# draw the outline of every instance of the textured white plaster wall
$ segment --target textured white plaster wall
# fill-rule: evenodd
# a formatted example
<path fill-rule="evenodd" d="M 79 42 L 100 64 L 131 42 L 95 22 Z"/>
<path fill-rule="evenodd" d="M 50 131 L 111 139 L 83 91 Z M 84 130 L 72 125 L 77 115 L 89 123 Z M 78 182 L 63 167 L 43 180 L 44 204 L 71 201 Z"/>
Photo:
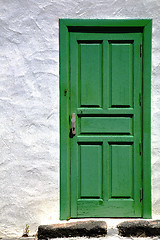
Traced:
<path fill-rule="evenodd" d="M 58 19 L 61 18 L 153 18 L 153 59 L 152 64 L 153 68 L 152 81 L 152 180 L 153 218 L 160 217 L 160 108 L 160 20 L 160 0 L 62 0 L 0 0 L 0 154 L 0 236 L 21 236 L 26 223 L 30 225 L 31 233 L 35 232 L 38 225 L 51 223 L 59 219 L 59 214 L 59 66 L 58 61 L 59 47 L 58 36 L 59 32 Z"/>

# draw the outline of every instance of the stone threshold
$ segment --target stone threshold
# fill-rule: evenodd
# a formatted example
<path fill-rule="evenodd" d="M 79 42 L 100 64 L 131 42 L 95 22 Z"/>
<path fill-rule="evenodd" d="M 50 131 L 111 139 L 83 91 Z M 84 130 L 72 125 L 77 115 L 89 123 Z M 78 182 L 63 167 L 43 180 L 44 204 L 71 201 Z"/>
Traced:
<path fill-rule="evenodd" d="M 160 220 L 153 220 L 149 221 L 145 220 L 135 220 L 133 221 L 126 221 L 119 224 L 117 226 L 119 233 L 120 236 L 127 237 L 133 236 L 136 237 L 151 237 L 160 236 Z"/>
<path fill-rule="evenodd" d="M 59 224 L 46 225 L 42 225 L 38 227 L 38 239 L 60 238 L 77 237 L 92 237 L 105 236 L 107 233 L 107 225 L 105 221 L 95 221 L 89 220 L 91 221 L 85 221 L 71 222 Z"/>
<path fill-rule="evenodd" d="M 57 224 L 47 225 L 42 225 L 38 227 L 38 238 L 39 240 L 44 239 L 59 238 L 78 237 L 93 237 L 108 236 L 107 233 L 107 224 L 105 219 L 105 221 L 91 220 L 88 221 L 84 221 L 70 222 Z M 115 228 L 119 236 L 126 237 L 151 237 L 160 236 L 160 220 L 128 220 L 130 221 L 125 221 L 118 224 Z"/>

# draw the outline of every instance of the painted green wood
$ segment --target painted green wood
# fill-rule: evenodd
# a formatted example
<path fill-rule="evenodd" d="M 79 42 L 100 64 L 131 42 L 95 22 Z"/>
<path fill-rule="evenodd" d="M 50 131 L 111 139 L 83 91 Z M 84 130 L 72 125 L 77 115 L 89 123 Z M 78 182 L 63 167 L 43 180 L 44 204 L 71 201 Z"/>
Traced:
<path fill-rule="evenodd" d="M 103 134 L 98 135 L 98 134 L 91 136 L 93 135 L 81 135 L 77 136 L 77 142 L 79 143 L 86 142 L 86 143 L 90 141 L 92 141 L 93 145 L 95 143 L 102 143 L 106 146 L 105 147 L 107 150 L 107 154 L 109 151 L 109 149 L 107 149 L 110 145 L 109 144 L 109 143 L 122 142 L 131 142 L 131 144 L 134 140 L 134 136 L 132 135 L 133 136 L 125 135 L 107 135 L 107 139 L 106 140 L 106 135 L 101 135 Z"/>
<path fill-rule="evenodd" d="M 151 60 L 152 38 L 152 20 L 150 20 L 144 29 L 144 34 L 143 55 L 143 70 L 144 68 L 143 75 L 143 99 L 142 103 L 143 107 L 143 157 L 143 217 L 146 218 L 151 218 L 152 216 L 151 211 L 152 207 L 151 198 Z"/>
<path fill-rule="evenodd" d="M 79 199 L 77 203 L 77 209 L 78 215 L 80 218 L 84 218 L 89 216 L 96 217 L 106 217 L 106 215 L 112 217 L 122 217 L 126 216 L 135 217 L 134 205 L 134 201 L 131 199 L 124 199 L 126 200 L 120 199 L 111 199 L 108 201 L 99 200 L 95 199 L 94 200 L 86 199 Z"/>
<path fill-rule="evenodd" d="M 132 105 L 132 94 L 133 88 L 132 90 L 133 80 L 133 62 L 132 64 L 133 56 L 133 43 L 116 43 L 112 42 L 114 43 L 110 43 L 110 58 L 109 60 L 111 65 L 110 70 L 110 82 L 111 90 L 110 88 L 111 94 L 111 107 L 131 107 Z"/>
<path fill-rule="evenodd" d="M 102 48 L 101 44 L 95 43 L 87 44 L 83 43 L 79 43 L 80 51 L 79 49 L 80 61 L 80 78 L 79 80 L 81 84 L 80 85 L 81 96 L 80 99 L 81 106 L 93 106 L 100 107 L 101 105 L 102 93 L 101 95 L 102 89 Z"/>
<path fill-rule="evenodd" d="M 67 25 L 65 26 L 72 27 L 77 27 L 75 28 L 82 27 L 126 27 L 138 27 L 143 28 L 147 25 L 153 20 L 150 19 L 60 19 Z M 130 29 L 130 32 L 132 32 L 132 29 Z M 139 33 L 140 31 L 142 29 L 139 29 Z"/>
<path fill-rule="evenodd" d="M 69 63 L 68 59 L 69 57 L 68 53 L 69 49 L 69 34 L 67 30 L 67 28 L 63 21 L 60 21 L 60 30 L 59 34 L 60 40 L 59 45 L 60 43 L 60 53 L 59 57 L 60 61 L 60 111 L 60 158 L 60 180 L 61 184 L 60 191 L 60 213 L 61 219 L 66 219 L 70 218 L 70 151 L 69 147 L 70 143 L 70 139 L 68 135 L 69 129 L 69 121 L 68 123 L 69 115 Z M 65 88 L 67 91 L 67 93 L 65 93 Z"/>
<path fill-rule="evenodd" d="M 119 113 L 123 115 L 124 114 L 128 115 L 132 115 L 134 113 L 134 109 L 132 108 L 108 108 L 104 107 L 103 109 L 101 108 L 89 108 L 85 107 L 87 108 L 77 108 L 77 113 L 78 115 L 85 114 L 85 115 L 90 114 L 105 115 L 110 115 L 119 114 Z"/>
<path fill-rule="evenodd" d="M 60 218 L 65 219 L 72 217 L 125 217 L 131 217 L 142 216 L 146 218 L 151 217 L 151 188 L 150 155 L 150 91 L 151 69 L 151 38 L 152 24 L 150 19 L 123 20 L 87 19 L 61 19 L 60 22 L 60 126 L 60 142 L 61 148 L 60 152 L 61 164 L 60 182 L 61 186 L 60 197 Z M 109 60 L 110 56 L 109 51 L 109 47 L 111 43 L 118 44 L 123 47 L 121 44 L 127 44 L 131 46 L 133 42 L 132 53 L 132 61 L 133 83 L 130 87 L 131 94 L 127 100 L 125 97 L 125 107 L 117 105 L 111 108 L 110 79 L 110 75 L 108 69 L 110 69 Z M 103 88 L 101 90 L 101 103 L 98 105 L 81 106 L 80 63 L 80 44 L 90 45 L 101 45 L 102 55 L 102 62 L 100 62 L 102 74 L 101 80 Z M 83 145 L 96 146 L 101 147 L 102 153 L 102 194 L 101 198 L 80 198 L 80 184 L 77 183 L 80 181 L 80 155 L 79 147 Z M 111 198 L 111 169 L 110 164 L 111 160 L 110 147 L 115 145 L 132 146 L 132 169 L 134 174 L 132 179 L 133 187 L 133 198 Z M 81 118 L 86 117 L 90 117 L 97 117 L 128 117 L 132 116 L 133 120 L 132 131 L 132 135 L 116 134 L 109 134 L 95 133 L 83 134 L 80 132 Z M 69 139 L 69 111 L 71 116 L 73 112 L 77 113 L 77 126 L 78 132 L 74 137 Z M 139 176 L 143 176 L 143 199 L 140 203 L 140 191 L 138 191 L 137 186 L 142 187 L 142 178 Z M 142 106 L 139 105 L 139 92 L 142 96 Z M 143 44 L 143 52 L 140 58 L 140 44 Z M 141 156 L 139 147 L 141 142 L 143 146 Z M 93 154 L 89 154 L 89 165 L 92 158 Z M 96 160 L 94 160 L 94 169 L 96 169 Z M 146 70 L 142 72 L 142 58 L 143 60 L 143 69 Z M 129 98 L 130 105 L 126 104 Z M 91 70 L 91 75 L 92 74 L 94 70 Z M 116 31 L 120 32 L 117 35 Z M 71 185 L 70 182 L 70 175 L 71 177 Z"/>
<path fill-rule="evenodd" d="M 86 144 L 88 145 L 80 145 L 80 187 L 79 185 L 80 191 L 80 198 L 88 198 L 86 199 L 93 198 L 101 198 L 102 192 L 102 145 L 90 145 Z"/>
<path fill-rule="evenodd" d="M 80 115 L 78 115 L 76 124 L 77 128 L 77 133 L 71 141 L 71 217 L 111 217 L 115 216 L 120 217 L 142 217 L 142 204 L 140 200 L 140 190 L 142 186 L 141 175 L 141 157 L 139 154 L 139 144 L 141 141 L 141 117 L 140 119 L 141 110 L 138 99 L 141 89 L 142 77 L 141 70 L 140 46 L 142 39 L 141 33 L 128 33 L 124 34 L 120 33 L 82 33 L 70 32 L 70 59 L 71 103 L 71 113 L 80 110 Z M 101 116 L 96 115 L 96 105 L 83 105 L 84 111 L 86 106 L 87 110 L 92 108 L 92 114 L 84 114 L 83 110 L 79 107 L 79 102 L 87 102 L 86 93 L 84 95 L 84 100 L 82 100 L 83 95 L 79 90 L 79 86 L 81 79 L 85 79 L 87 85 L 85 91 L 90 89 L 89 83 L 95 76 L 96 82 L 103 83 L 103 87 L 111 84 L 119 86 L 114 94 L 115 113 L 106 115 L 101 113 Z M 87 151 L 87 146 L 84 146 L 85 153 L 79 154 L 78 151 L 79 146 L 78 137 L 82 134 L 88 134 L 87 139 L 84 140 L 83 145 L 89 145 L 95 148 L 95 134 L 99 135 L 99 144 L 101 144 L 103 150 L 102 157 L 102 166 L 103 170 L 102 179 L 102 188 L 103 196 L 99 200 L 99 205 L 101 205 L 101 211 L 98 207 L 94 207 L 95 201 L 97 197 L 96 194 L 89 194 L 97 191 L 97 185 L 90 180 L 90 185 L 88 184 L 86 174 L 88 170 L 87 164 L 91 167 L 90 163 L 92 158 L 93 163 L 91 172 L 97 172 L 98 166 L 95 162 L 101 161 L 101 158 L 97 159 L 97 154 L 88 147 L 88 154 Z M 128 171 L 129 177 L 125 173 L 126 179 L 122 181 L 123 177 L 116 174 L 113 176 L 112 167 L 115 169 L 112 162 L 118 162 L 118 150 L 110 155 L 110 146 L 115 147 L 119 140 L 115 138 L 114 142 L 109 142 L 108 135 L 113 135 L 120 136 L 123 152 L 121 151 L 123 162 L 121 166 L 125 167 L 124 171 L 129 170 L 128 163 L 133 165 L 132 171 Z M 110 107 L 108 99 L 111 99 L 113 91 L 108 91 L 107 87 L 101 92 L 103 101 L 101 107 L 98 107 L 103 111 L 107 111 Z M 101 42 L 104 49 L 105 47 L 106 55 L 103 50 L 96 54 L 97 58 L 97 65 L 93 68 L 91 63 L 88 64 L 88 61 L 92 62 L 95 55 L 95 50 L 94 45 L 96 43 Z M 122 138 L 126 133 L 134 136 L 132 143 L 134 147 L 127 160 L 126 158 L 131 146 L 131 142 L 122 142 Z M 119 183 L 128 183 L 132 178 L 132 184 L 133 198 L 129 198 L 128 187 L 125 192 L 123 187 L 119 188 Z M 88 189 L 88 195 L 82 202 L 79 193 L 83 187 L 77 183 L 84 178 L 83 184 L 85 189 L 85 183 Z M 131 104 L 134 112 L 129 116 L 119 111 L 116 112 L 116 109 L 130 108 Z M 81 154 L 86 161 L 86 172 L 83 170 L 84 177 L 80 174 L 81 158 Z M 85 45 L 85 54 L 79 60 L 79 47 L 79 42 Z M 99 67 L 99 59 L 107 64 L 104 68 Z M 82 59 L 86 66 L 82 75 Z M 121 194 L 115 193 L 117 189 L 122 190 Z M 114 71 L 112 78 L 106 76 Z M 95 74 L 95 70 L 99 70 L 100 74 Z M 117 207 L 121 208 L 121 212 L 117 212 Z M 123 95 L 128 95 L 124 102 Z M 134 99 L 130 97 L 133 90 Z M 126 70 L 123 69 L 123 60 L 125 65 Z M 90 95 L 94 94 L 91 87 Z M 98 91 L 96 83 L 94 89 Z M 115 59 L 121 56 L 120 61 Z M 130 48 L 131 42 L 135 43 L 131 45 L 132 51 Z M 112 49 L 110 49 L 110 43 L 112 43 Z M 111 201 L 114 197 L 116 202 Z M 118 92 L 122 90 L 122 95 Z M 89 96 L 92 100 L 94 96 Z M 101 135 L 106 135 L 103 139 Z M 133 154 L 133 159 L 130 155 Z M 91 42 L 93 45 L 91 48 Z M 121 67 L 123 71 L 120 71 Z M 115 203 L 117 206 L 115 209 Z"/>
<path fill-rule="evenodd" d="M 132 118 L 130 117 L 104 117 L 99 117 L 93 116 L 95 117 L 82 117 L 81 120 L 81 128 L 80 133 L 93 133 L 114 134 L 132 134 Z"/>
<path fill-rule="evenodd" d="M 111 180 L 110 178 L 111 184 L 111 198 L 133 198 L 133 175 L 134 177 L 133 168 L 133 149 L 132 151 L 133 146 L 132 145 L 122 144 L 124 145 L 118 144 L 114 144 L 112 145 L 111 146 Z"/>

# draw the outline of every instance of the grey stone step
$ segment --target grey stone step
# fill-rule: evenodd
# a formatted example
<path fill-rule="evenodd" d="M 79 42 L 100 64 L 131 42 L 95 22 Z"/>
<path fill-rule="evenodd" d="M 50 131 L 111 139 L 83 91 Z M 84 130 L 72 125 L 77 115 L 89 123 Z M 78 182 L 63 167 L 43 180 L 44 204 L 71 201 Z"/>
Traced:
<path fill-rule="evenodd" d="M 107 233 L 107 225 L 105 221 L 78 221 L 80 222 L 75 222 L 59 224 L 46 225 L 42 225 L 38 227 L 38 239 L 60 238 L 71 237 L 76 237 L 81 236 L 79 237 L 85 236 L 90 237 L 105 236 Z"/>
<path fill-rule="evenodd" d="M 119 231 L 119 235 L 123 236 L 124 237 L 128 237 L 132 236 L 139 237 L 149 237 L 160 236 L 160 220 L 153 220 L 149 221 L 143 220 L 138 221 L 140 220 L 136 221 L 126 221 L 121 223 L 117 225 L 117 227 Z"/>

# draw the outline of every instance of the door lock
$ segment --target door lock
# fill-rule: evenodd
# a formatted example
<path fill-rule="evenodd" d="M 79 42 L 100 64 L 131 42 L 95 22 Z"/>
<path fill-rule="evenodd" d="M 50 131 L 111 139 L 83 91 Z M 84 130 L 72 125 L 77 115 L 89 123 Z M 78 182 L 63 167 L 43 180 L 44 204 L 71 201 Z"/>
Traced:
<path fill-rule="evenodd" d="M 76 114 L 74 113 L 72 113 L 72 120 L 71 118 L 72 126 L 72 134 L 75 135 L 76 133 Z"/>

